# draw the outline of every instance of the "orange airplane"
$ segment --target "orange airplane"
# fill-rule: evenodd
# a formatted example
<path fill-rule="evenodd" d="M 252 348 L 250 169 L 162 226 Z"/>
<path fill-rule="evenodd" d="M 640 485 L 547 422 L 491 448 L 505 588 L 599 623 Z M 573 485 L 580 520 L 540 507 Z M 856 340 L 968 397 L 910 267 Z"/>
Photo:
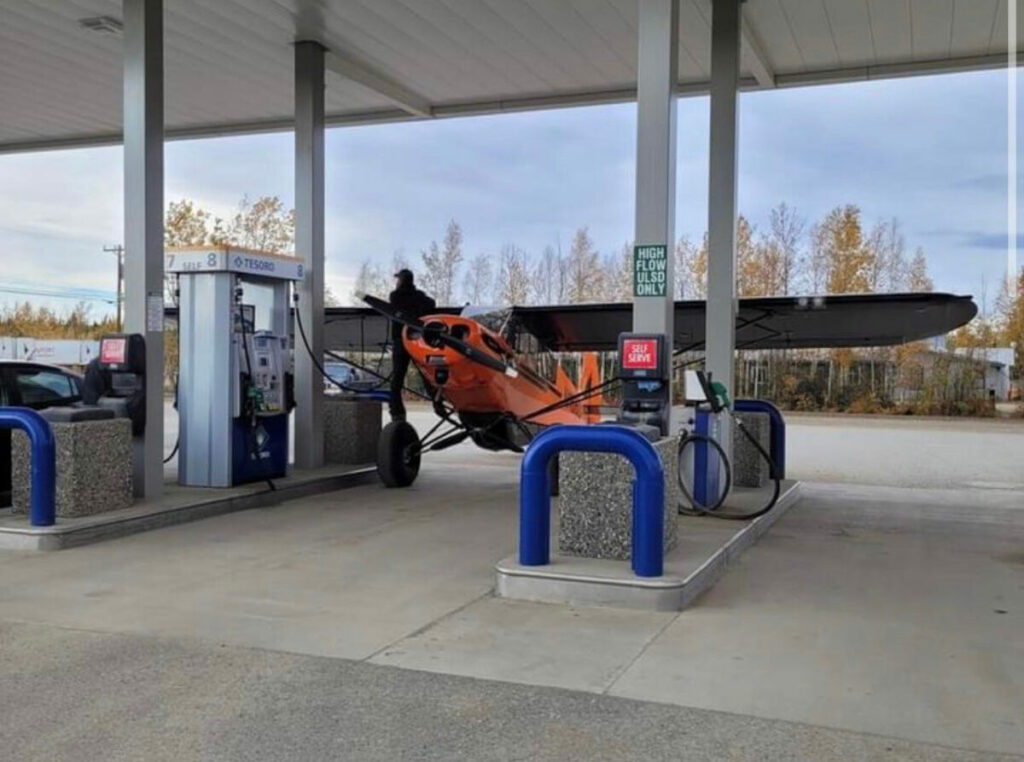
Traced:
<path fill-rule="evenodd" d="M 521 451 L 540 427 L 558 424 L 588 424 L 600 421 L 601 389 L 596 353 L 583 354 L 579 384 L 573 383 L 559 361 L 554 361 L 554 378 L 543 376 L 527 356 L 516 352 L 514 332 L 506 322 L 501 328 L 486 325 L 489 316 L 501 319 L 503 312 L 469 315 L 436 314 L 413 320 L 399 315 L 387 302 L 365 294 L 363 301 L 390 321 L 403 323 L 403 345 L 432 393 L 430 398 L 441 421 L 421 440 L 407 421 L 390 422 L 382 431 L 378 451 L 378 472 L 386 486 L 409 486 L 417 475 L 421 453 L 448 448 L 468 438 L 484 449 Z M 435 436 L 446 422 L 452 428 Z"/>
<path fill-rule="evenodd" d="M 387 349 L 392 321 L 404 324 L 402 341 L 424 379 L 439 422 L 422 437 L 405 421 L 389 423 L 382 431 L 378 447 L 378 473 L 387 487 L 409 486 L 416 478 L 423 453 L 450 447 L 468 439 L 484 449 L 521 451 L 541 427 L 558 424 L 586 424 L 598 422 L 604 391 L 618 379 L 601 381 L 596 351 L 615 351 L 619 335 L 632 329 L 631 303 L 516 307 L 487 310 L 479 307 L 441 308 L 434 314 L 411 320 L 395 312 L 389 303 L 371 296 L 362 297 L 368 308 L 326 308 L 324 342 L 328 355 L 363 370 L 370 370 L 335 352 Z M 971 297 L 939 293 L 750 297 L 739 300 L 736 321 L 736 349 L 802 349 L 896 345 L 944 334 L 970 321 L 978 310 Z M 673 357 L 704 348 L 705 304 L 701 300 L 675 302 Z M 550 352 L 583 353 L 578 382 L 574 384 L 563 366 Z"/>

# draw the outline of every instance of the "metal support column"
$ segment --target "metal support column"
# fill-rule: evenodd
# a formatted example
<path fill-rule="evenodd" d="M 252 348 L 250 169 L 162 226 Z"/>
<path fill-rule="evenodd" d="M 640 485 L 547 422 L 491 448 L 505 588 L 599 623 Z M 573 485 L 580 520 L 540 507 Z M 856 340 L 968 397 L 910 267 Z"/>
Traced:
<path fill-rule="evenodd" d="M 295 44 L 295 227 L 296 254 L 305 260 L 305 277 L 295 285 L 299 298 L 298 309 L 313 353 L 319 362 L 323 358 L 323 344 L 325 271 L 324 248 L 324 47 L 316 41 L 302 41 Z M 323 465 L 324 451 L 322 411 L 324 381 L 299 339 L 295 351 L 295 465 L 300 468 L 314 468 Z"/>
<path fill-rule="evenodd" d="M 144 335 L 146 344 L 146 426 L 142 446 L 135 451 L 134 487 L 136 496 L 157 497 L 163 489 L 163 380 L 164 375 L 163 296 L 164 291 L 163 168 L 163 0 L 123 0 L 123 87 L 125 298 L 125 331 Z"/>
<path fill-rule="evenodd" d="M 741 0 L 712 0 L 711 80 L 710 85 L 710 133 L 707 308 L 706 313 L 706 369 L 734 395 L 735 326 L 737 310 L 736 277 L 736 229 L 738 86 L 740 64 Z M 711 434 L 720 442 L 727 453 L 732 451 L 728 416 L 717 416 L 722 429 Z"/>
<path fill-rule="evenodd" d="M 666 347 L 673 347 L 673 272 L 675 191 L 676 187 L 676 87 L 678 75 L 679 0 L 640 0 L 638 11 L 636 210 L 635 241 L 636 246 L 666 246 L 665 292 L 663 296 L 634 296 L 633 331 L 666 334 Z"/>

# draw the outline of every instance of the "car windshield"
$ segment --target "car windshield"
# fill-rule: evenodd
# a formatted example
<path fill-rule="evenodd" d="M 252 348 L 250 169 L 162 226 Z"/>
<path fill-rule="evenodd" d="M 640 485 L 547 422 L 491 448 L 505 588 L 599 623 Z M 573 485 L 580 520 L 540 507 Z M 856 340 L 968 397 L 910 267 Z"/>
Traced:
<path fill-rule="evenodd" d="M 342 363 L 325 363 L 325 369 L 329 377 L 334 380 L 343 382 L 350 379 L 354 374 L 352 369 L 348 366 Z"/>

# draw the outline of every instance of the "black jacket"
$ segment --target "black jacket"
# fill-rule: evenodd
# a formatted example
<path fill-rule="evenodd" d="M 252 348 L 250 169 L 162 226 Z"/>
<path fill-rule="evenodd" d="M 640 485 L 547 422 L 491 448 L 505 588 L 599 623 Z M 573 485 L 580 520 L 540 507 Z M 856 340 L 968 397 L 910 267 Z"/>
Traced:
<path fill-rule="evenodd" d="M 413 286 L 409 285 L 397 288 L 390 293 L 389 302 L 404 318 L 419 318 L 424 315 L 432 313 L 436 308 L 435 300 Z M 392 322 L 392 341 L 394 349 L 400 351 L 404 348 L 401 339 L 402 331 L 404 327 L 401 323 Z"/>

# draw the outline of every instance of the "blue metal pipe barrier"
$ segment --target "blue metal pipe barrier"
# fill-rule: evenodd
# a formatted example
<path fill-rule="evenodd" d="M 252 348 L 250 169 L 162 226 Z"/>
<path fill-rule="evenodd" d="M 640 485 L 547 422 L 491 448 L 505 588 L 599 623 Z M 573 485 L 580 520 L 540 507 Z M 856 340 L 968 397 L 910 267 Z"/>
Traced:
<path fill-rule="evenodd" d="M 657 577 L 663 575 L 664 529 L 664 472 L 657 452 L 648 440 L 634 429 L 613 425 L 586 426 L 560 425 L 546 429 L 531 441 L 521 465 L 519 559 L 521 564 L 531 566 L 550 564 L 550 505 L 549 460 L 562 451 L 602 452 L 621 454 L 631 462 L 636 472 L 633 491 L 631 567 L 636 575 L 643 577 Z"/>
<path fill-rule="evenodd" d="M 735 401 L 734 408 L 736 412 L 759 412 L 768 414 L 770 422 L 770 441 L 769 454 L 776 467 L 778 478 L 784 479 L 786 468 L 786 447 L 785 422 L 781 412 L 775 405 L 767 401 L 754 399 L 740 399 Z"/>
<path fill-rule="evenodd" d="M 0 428 L 21 429 L 27 433 L 31 446 L 31 497 L 29 517 L 31 526 L 52 526 L 55 522 L 55 445 L 51 427 L 41 415 L 32 409 L 19 407 L 0 407 Z"/>

